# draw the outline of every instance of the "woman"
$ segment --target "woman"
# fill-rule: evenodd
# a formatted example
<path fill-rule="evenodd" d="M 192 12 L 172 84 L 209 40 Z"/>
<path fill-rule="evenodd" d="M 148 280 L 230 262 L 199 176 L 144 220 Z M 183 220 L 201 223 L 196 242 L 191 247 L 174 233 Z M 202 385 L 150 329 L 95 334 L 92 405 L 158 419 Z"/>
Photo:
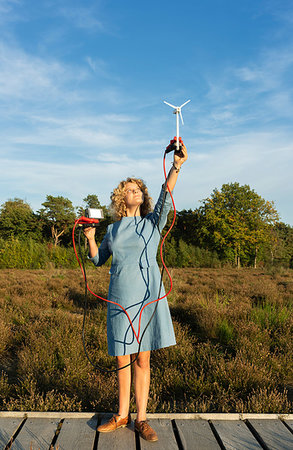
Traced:
<path fill-rule="evenodd" d="M 151 203 L 147 189 L 142 180 L 130 178 L 120 183 L 111 196 L 113 210 L 118 220 L 109 226 L 99 249 L 95 241 L 95 228 L 86 228 L 84 232 L 89 244 L 89 257 L 96 266 L 102 265 L 112 254 L 111 276 L 109 288 L 108 299 L 121 305 L 127 312 L 131 320 L 133 329 L 124 311 L 119 306 L 108 302 L 107 325 L 108 353 L 117 357 L 118 372 L 119 411 L 106 423 L 98 427 L 98 432 L 111 432 L 132 422 L 129 412 L 131 381 L 131 366 L 125 367 L 139 354 L 133 365 L 134 386 L 137 410 L 137 417 L 135 421 L 135 428 L 143 438 L 149 441 L 158 441 L 156 432 L 151 428 L 146 419 L 146 412 L 150 381 L 150 351 L 176 344 L 170 313 L 166 297 L 143 308 L 146 304 L 164 295 L 164 289 L 160 284 L 160 272 L 156 260 L 156 255 L 162 229 L 165 225 L 171 205 L 170 195 L 164 185 L 153 212 L 151 212 Z M 187 148 L 183 144 L 180 156 L 175 153 L 172 167 L 168 175 L 168 183 L 170 191 L 174 189 L 181 166 L 187 159 Z M 138 336 L 140 312 L 141 316 L 140 333 L 138 337 L 141 342 L 140 349 L 133 328 Z M 156 303 L 157 308 L 152 318 Z M 151 322 L 147 325 L 151 317 Z"/>

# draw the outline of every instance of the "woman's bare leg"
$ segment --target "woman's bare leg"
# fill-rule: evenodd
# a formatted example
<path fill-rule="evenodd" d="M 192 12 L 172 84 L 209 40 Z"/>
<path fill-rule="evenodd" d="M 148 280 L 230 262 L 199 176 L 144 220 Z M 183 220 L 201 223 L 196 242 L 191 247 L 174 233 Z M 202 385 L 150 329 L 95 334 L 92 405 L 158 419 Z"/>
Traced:
<path fill-rule="evenodd" d="M 134 364 L 134 387 L 136 400 L 137 414 L 137 421 L 141 421 L 146 420 L 146 412 L 149 392 L 150 378 L 150 351 L 139 352 L 138 358 Z"/>
<path fill-rule="evenodd" d="M 131 366 L 129 366 L 124 369 L 118 371 L 118 382 L 119 404 L 119 409 L 118 414 L 123 418 L 127 417 L 129 410 L 130 397 L 131 379 Z M 124 355 L 122 356 L 117 356 L 117 364 L 118 368 L 126 365 L 130 363 L 130 355 Z"/>

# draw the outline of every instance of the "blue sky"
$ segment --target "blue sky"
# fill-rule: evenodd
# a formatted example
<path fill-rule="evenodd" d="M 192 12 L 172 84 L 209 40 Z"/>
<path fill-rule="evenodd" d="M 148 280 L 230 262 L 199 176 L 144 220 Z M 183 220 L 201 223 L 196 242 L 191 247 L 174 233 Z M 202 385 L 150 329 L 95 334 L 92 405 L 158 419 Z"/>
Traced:
<path fill-rule="evenodd" d="M 193 209 L 216 188 L 220 189 L 223 183 L 236 182 L 247 184 L 266 200 L 274 201 L 283 222 L 293 225 L 292 186 L 293 126 L 293 3 L 285 0 L 195 0 L 138 2 L 133 0 L 67 1 L 43 0 L 39 2 L 24 0 L 0 0 L 0 124 L 1 132 L 0 155 L 0 204 L 13 197 L 25 199 L 36 212 L 49 194 L 66 196 L 78 207 L 87 194 L 96 193 L 102 204 L 109 204 L 110 193 L 120 180 L 128 176 L 143 177 L 155 200 L 163 180 L 162 159 L 164 149 L 175 133 L 175 117 L 162 100 L 178 105 L 191 99 L 183 110 L 185 124 L 180 131 L 189 152 L 189 158 L 182 168 L 175 192 L 177 209 Z"/>

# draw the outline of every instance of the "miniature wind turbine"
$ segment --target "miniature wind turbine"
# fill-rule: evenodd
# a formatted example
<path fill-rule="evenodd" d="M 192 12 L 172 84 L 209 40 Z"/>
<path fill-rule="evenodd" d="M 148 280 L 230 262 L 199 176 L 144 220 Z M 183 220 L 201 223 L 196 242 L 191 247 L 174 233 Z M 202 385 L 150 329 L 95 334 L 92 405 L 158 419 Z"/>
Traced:
<path fill-rule="evenodd" d="M 183 125 L 184 125 L 183 116 L 182 118 L 181 108 L 191 101 L 189 100 L 188 100 L 180 106 L 175 106 L 165 101 L 163 102 L 174 109 L 173 114 L 176 114 L 176 138 L 177 136 L 176 142 L 176 146 L 178 152 L 179 149 L 179 116 L 180 116 L 182 124 Z"/>

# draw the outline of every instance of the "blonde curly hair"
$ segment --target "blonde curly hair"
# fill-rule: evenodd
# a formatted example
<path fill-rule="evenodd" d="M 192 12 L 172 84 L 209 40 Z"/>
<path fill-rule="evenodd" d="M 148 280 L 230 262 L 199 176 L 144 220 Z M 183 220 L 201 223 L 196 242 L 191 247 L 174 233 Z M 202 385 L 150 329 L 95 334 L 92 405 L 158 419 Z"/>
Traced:
<path fill-rule="evenodd" d="M 140 188 L 143 193 L 144 198 L 143 202 L 140 206 L 140 212 L 142 217 L 145 217 L 148 213 L 152 211 L 152 199 L 149 194 L 146 186 L 143 180 L 135 178 L 129 177 L 125 180 L 122 180 L 117 187 L 113 191 L 111 195 L 111 203 L 110 208 L 115 220 L 121 220 L 121 218 L 127 216 L 126 206 L 125 199 L 125 187 L 126 183 L 135 183 Z"/>

